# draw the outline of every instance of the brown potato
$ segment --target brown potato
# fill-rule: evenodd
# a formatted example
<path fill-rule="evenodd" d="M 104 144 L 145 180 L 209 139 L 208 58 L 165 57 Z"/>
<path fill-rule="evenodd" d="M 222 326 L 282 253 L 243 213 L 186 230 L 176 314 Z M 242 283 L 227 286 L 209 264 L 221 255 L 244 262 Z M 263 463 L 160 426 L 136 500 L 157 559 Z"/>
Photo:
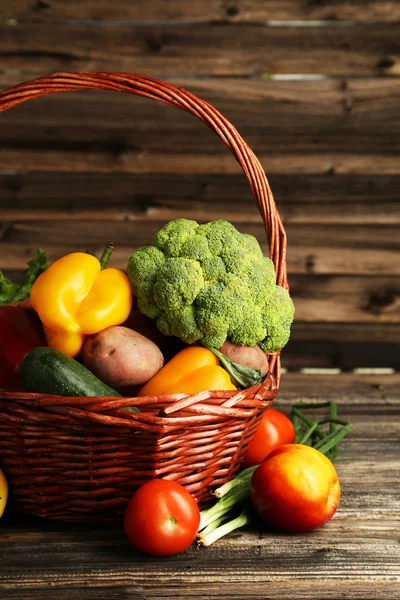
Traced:
<path fill-rule="evenodd" d="M 169 360 L 182 349 L 186 346 L 179 338 L 172 336 L 165 336 L 157 329 L 156 321 L 145 316 L 137 309 L 133 309 L 128 318 L 122 325 L 123 326 L 132 329 L 141 334 L 156 344 L 164 356 L 165 363 Z"/>
<path fill-rule="evenodd" d="M 164 357 L 157 345 L 150 340 L 134 330 L 120 326 L 112 326 L 87 339 L 83 347 L 83 359 L 84 365 L 103 381 L 114 388 L 121 388 L 128 386 L 144 384 L 154 376 L 162 367 L 164 363 Z"/>
<path fill-rule="evenodd" d="M 268 372 L 268 360 L 266 355 L 258 345 L 252 346 L 244 346 L 236 345 L 227 340 L 219 349 L 220 352 L 230 360 L 235 363 L 255 369 L 260 369 L 262 377 Z"/>

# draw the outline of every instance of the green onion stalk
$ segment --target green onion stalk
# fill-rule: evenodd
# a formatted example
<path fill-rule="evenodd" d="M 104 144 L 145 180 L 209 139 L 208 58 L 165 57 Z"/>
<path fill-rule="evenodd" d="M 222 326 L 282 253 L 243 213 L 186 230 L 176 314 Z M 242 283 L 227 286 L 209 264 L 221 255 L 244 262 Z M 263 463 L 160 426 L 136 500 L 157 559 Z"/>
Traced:
<path fill-rule="evenodd" d="M 200 512 L 200 523 L 197 538 L 198 545 L 208 546 L 228 534 L 252 522 L 254 513 L 250 503 L 250 486 L 252 476 L 258 464 L 240 472 L 235 478 L 216 489 L 213 493 L 218 499 L 214 505 Z M 292 406 L 291 418 L 296 431 L 295 443 L 308 445 L 318 450 L 332 461 L 337 460 L 340 452 L 338 446 L 340 441 L 349 433 L 351 428 L 349 423 L 337 417 L 337 405 L 333 402 L 315 404 L 299 402 Z M 316 413 L 317 409 L 329 409 L 329 416 L 321 420 L 317 419 Z M 312 417 L 305 415 L 303 411 L 313 411 Z M 240 506 L 241 511 L 237 512 Z"/>

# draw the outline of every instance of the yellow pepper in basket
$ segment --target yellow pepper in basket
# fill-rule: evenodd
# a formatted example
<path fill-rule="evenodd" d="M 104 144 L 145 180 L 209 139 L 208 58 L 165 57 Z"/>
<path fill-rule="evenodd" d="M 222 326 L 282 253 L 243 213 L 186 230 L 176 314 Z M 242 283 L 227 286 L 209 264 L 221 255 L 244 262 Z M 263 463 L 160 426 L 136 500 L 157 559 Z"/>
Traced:
<path fill-rule="evenodd" d="M 123 271 L 113 268 L 105 268 L 113 248 L 111 243 L 104 252 L 100 260 L 89 254 L 80 252 L 68 254 L 55 262 L 37 278 L 32 288 L 30 297 L 32 305 L 43 323 L 48 345 L 73 357 L 79 354 L 86 336 L 97 333 L 108 327 L 123 323 L 129 315 L 132 307 L 132 293 L 129 280 Z"/>
<path fill-rule="evenodd" d="M 218 359 L 214 353 L 204 347 L 191 346 L 181 351 L 172 358 L 152 379 L 148 381 L 140 391 L 138 396 L 170 394 L 175 393 L 193 394 L 207 390 L 234 390 L 238 389 L 231 382 L 229 374 L 219 364 Z"/>
<path fill-rule="evenodd" d="M 1 469 L 0 470 L 0 518 L 3 514 L 7 503 L 8 493 L 8 484 L 6 479 Z"/>

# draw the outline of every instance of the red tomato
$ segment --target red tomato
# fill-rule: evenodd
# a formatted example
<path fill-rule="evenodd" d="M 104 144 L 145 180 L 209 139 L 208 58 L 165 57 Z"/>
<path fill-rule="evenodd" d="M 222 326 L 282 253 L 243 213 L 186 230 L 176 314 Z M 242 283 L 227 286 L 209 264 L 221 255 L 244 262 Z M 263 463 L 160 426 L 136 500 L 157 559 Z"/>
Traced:
<path fill-rule="evenodd" d="M 331 519 L 337 508 L 340 498 L 340 486 L 336 471 L 330 460 L 317 450 L 311 447 L 299 444 L 287 444 L 276 449 L 256 468 L 251 481 L 251 495 L 252 501 L 261 518 L 271 527 L 278 530 L 290 532 L 301 532 L 311 530 L 321 526 Z"/>
<path fill-rule="evenodd" d="M 200 513 L 197 504 L 188 491 L 178 483 L 163 479 L 155 479 L 146 483 L 137 490 L 128 504 L 124 518 L 124 528 L 127 536 L 134 546 L 143 551 L 156 556 L 166 556 L 178 553 L 188 548 L 193 541 L 197 533 L 200 521 Z"/>
<path fill-rule="evenodd" d="M 284 444 L 288 444 L 294 442 L 296 433 L 293 425 L 290 419 L 282 413 L 270 407 L 264 414 L 253 438 L 249 445 L 243 460 L 243 468 L 247 468 L 261 463 L 272 450 Z"/>

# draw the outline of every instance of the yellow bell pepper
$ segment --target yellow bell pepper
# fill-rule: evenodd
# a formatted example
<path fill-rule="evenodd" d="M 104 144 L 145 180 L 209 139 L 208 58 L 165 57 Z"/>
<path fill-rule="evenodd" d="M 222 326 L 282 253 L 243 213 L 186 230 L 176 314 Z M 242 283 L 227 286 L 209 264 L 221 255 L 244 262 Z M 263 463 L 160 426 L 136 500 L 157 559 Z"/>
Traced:
<path fill-rule="evenodd" d="M 78 252 L 69 254 L 59 259 L 40 275 L 33 285 L 30 297 L 32 305 L 42 321 L 48 345 L 73 357 L 79 354 L 86 335 L 94 334 L 108 327 L 123 323 L 129 315 L 132 307 L 132 293 L 129 280 L 123 271 L 113 268 L 104 268 L 112 252 L 112 245 L 108 245 L 100 260 L 90 254 Z"/>
<path fill-rule="evenodd" d="M 184 349 L 177 354 L 150 380 L 143 386 L 139 392 L 139 396 L 168 394 L 175 393 L 193 394 L 207 390 L 234 390 L 238 389 L 232 383 L 229 375 L 219 364 L 218 359 L 214 353 L 203 347 L 192 346 Z"/>

